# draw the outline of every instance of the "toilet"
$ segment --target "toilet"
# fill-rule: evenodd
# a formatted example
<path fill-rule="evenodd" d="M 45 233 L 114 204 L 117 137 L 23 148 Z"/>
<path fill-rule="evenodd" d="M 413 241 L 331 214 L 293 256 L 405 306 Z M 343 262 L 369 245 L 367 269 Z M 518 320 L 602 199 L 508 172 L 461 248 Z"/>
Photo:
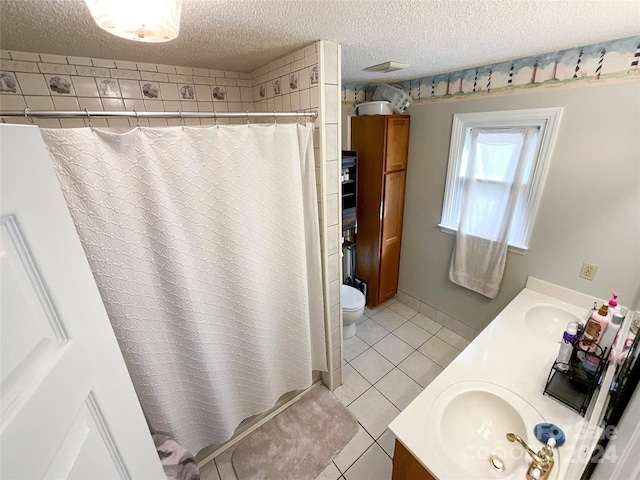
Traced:
<path fill-rule="evenodd" d="M 363 315 L 365 304 L 365 296 L 356 288 L 343 284 L 341 288 L 342 290 L 342 301 L 343 323 L 343 338 L 346 339 L 353 337 L 356 332 L 356 323 Z"/>

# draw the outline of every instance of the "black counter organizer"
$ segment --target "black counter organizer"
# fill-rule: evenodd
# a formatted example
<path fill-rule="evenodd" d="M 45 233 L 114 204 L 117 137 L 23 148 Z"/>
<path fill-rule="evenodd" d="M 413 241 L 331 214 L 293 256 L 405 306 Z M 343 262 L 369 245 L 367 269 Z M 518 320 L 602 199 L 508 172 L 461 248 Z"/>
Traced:
<path fill-rule="evenodd" d="M 558 362 L 554 362 L 545 385 L 544 394 L 549 395 L 584 416 L 590 404 L 592 398 L 599 385 L 599 381 L 606 366 L 609 353 L 609 349 L 603 349 L 597 344 L 595 351 L 590 352 L 580 347 L 578 341 L 573 347 L 572 354 L 568 364 Z M 586 356 L 590 358 L 595 368 L 594 372 L 583 366 L 583 361 Z"/>

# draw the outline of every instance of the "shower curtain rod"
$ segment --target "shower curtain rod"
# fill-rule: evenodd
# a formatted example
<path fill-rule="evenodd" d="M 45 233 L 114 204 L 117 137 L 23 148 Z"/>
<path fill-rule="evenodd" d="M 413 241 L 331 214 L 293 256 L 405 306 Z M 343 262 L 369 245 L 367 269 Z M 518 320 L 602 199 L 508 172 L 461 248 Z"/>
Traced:
<path fill-rule="evenodd" d="M 14 118 L 19 117 L 23 117 L 28 119 L 35 118 L 105 118 L 110 117 L 133 118 L 139 119 L 144 118 L 169 118 L 176 119 L 199 118 L 239 118 L 270 117 L 274 118 L 291 117 L 299 118 L 309 117 L 314 119 L 318 117 L 318 111 L 272 112 L 190 112 L 183 111 L 169 112 L 159 112 L 115 111 L 90 111 L 86 110 L 70 111 L 36 111 L 27 108 L 23 111 L 0 112 L 0 117 Z"/>

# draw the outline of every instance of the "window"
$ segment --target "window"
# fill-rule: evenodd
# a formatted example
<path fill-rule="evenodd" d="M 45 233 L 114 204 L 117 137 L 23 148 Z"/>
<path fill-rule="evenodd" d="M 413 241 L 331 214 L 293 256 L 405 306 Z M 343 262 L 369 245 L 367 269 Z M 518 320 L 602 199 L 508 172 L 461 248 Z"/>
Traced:
<path fill-rule="evenodd" d="M 503 195 L 504 191 L 516 187 L 519 193 L 509 236 L 509 249 L 522 252 L 527 249 L 535 216 L 541 195 L 551 153 L 563 108 L 542 109 L 460 114 L 454 115 L 443 209 L 440 226 L 443 231 L 453 233 L 457 230 L 465 191 L 472 191 L 473 197 L 468 203 L 478 212 L 490 210 L 490 205 Z M 473 150 L 475 157 L 473 164 L 475 181 L 474 189 L 466 189 L 470 156 Z M 510 181 L 510 171 L 517 165 L 524 169 L 521 184 L 513 186 Z M 477 231 L 486 230 L 487 219 L 478 213 L 477 218 Z"/>

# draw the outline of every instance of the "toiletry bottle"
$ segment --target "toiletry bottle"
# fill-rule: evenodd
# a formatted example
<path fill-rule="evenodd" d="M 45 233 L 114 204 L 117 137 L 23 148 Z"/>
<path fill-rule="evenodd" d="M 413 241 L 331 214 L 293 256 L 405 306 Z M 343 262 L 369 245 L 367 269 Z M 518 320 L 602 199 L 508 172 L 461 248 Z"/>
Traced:
<path fill-rule="evenodd" d="M 616 359 L 616 364 L 620 367 L 623 365 L 627 358 L 634 340 L 634 338 L 627 338 L 623 344 L 623 348 L 621 352 Z"/>
<path fill-rule="evenodd" d="M 563 371 L 567 371 L 569 368 L 569 363 L 573 349 L 573 345 L 577 339 L 577 332 L 578 326 L 576 322 L 570 322 L 567 326 L 560 343 L 560 349 L 556 361 L 556 369 Z"/>
<path fill-rule="evenodd" d="M 612 317 L 606 330 L 600 342 L 600 346 L 603 350 L 612 347 L 624 318 L 621 313 L 615 312 Z"/>
<path fill-rule="evenodd" d="M 621 307 L 618 306 L 618 304 L 617 300 L 618 296 L 617 292 L 613 291 L 612 292 L 612 298 L 608 303 L 608 313 L 609 319 L 611 319 L 615 313 L 621 314 Z"/>
<path fill-rule="evenodd" d="M 586 355 L 585 352 L 594 352 L 597 350 L 599 342 L 603 335 L 608 325 L 609 321 L 607 317 L 608 309 L 608 304 L 603 304 L 601 308 L 596 312 L 593 312 L 586 325 L 580 341 L 578 345 L 581 351 L 578 352 L 578 358 L 584 360 Z"/>
<path fill-rule="evenodd" d="M 603 305 L 597 313 L 592 314 L 585 328 L 585 333 L 582 341 L 580 347 L 586 346 L 586 351 L 582 365 L 587 370 L 595 373 L 598 368 L 600 359 L 597 355 L 602 355 L 604 348 L 600 343 L 608 327 L 609 322 L 608 313 L 608 305 Z"/>

